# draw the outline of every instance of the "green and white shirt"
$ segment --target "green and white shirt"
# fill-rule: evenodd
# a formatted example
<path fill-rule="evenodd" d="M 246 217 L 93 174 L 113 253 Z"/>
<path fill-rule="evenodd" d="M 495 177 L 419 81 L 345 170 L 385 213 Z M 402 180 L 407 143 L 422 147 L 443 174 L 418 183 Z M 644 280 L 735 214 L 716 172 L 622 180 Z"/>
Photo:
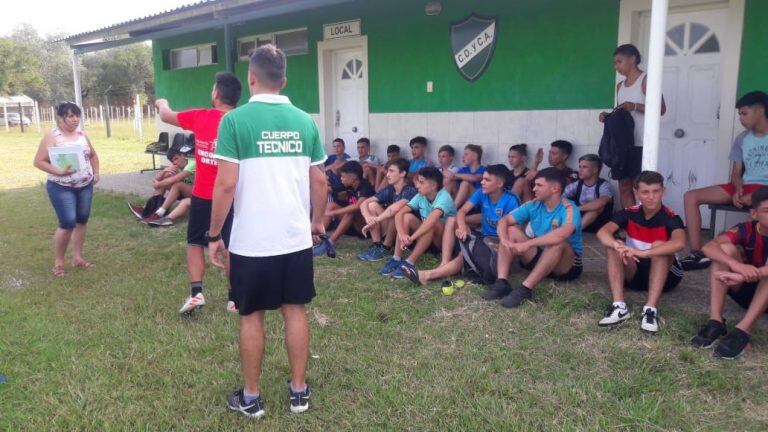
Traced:
<path fill-rule="evenodd" d="M 309 170 L 311 165 L 322 165 L 326 157 L 316 124 L 308 114 L 292 105 L 286 96 L 272 94 L 259 94 L 251 97 L 248 103 L 229 112 L 223 117 L 219 127 L 215 158 L 239 164 L 239 175 L 234 198 L 234 218 L 229 249 L 234 254 L 251 257 L 258 257 L 282 255 L 310 248 L 312 244 L 310 220 L 310 185 Z"/>

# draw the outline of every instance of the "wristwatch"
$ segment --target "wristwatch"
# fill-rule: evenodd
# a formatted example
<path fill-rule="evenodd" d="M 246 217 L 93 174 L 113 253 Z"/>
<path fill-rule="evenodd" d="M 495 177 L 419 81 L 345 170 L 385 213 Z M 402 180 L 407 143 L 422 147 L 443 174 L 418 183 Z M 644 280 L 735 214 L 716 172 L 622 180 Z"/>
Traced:
<path fill-rule="evenodd" d="M 208 243 L 215 242 L 219 241 L 222 237 L 221 233 L 218 234 L 214 236 L 210 236 L 208 230 L 206 230 L 204 236 L 205 241 Z"/>

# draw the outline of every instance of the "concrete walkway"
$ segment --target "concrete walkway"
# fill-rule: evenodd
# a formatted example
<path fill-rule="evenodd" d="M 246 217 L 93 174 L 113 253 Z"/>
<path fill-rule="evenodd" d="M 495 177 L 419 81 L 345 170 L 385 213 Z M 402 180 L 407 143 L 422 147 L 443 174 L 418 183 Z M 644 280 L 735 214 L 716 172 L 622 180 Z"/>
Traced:
<path fill-rule="evenodd" d="M 137 195 L 145 199 L 149 198 L 152 194 L 153 190 L 152 185 L 152 179 L 157 172 L 156 170 L 142 173 L 137 172 L 117 174 L 111 174 L 102 176 L 99 183 L 94 187 L 98 190 L 117 193 Z"/>

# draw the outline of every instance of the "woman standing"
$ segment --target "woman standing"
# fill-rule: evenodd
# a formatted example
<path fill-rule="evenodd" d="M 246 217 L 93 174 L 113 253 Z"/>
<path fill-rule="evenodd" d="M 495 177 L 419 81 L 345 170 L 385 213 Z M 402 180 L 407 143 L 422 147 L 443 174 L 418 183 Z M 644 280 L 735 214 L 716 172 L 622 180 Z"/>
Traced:
<path fill-rule="evenodd" d="M 34 160 L 34 166 L 48 174 L 46 187 L 50 200 L 58 219 L 58 225 L 54 238 L 55 261 L 52 271 L 55 276 L 60 277 L 65 275 L 65 254 L 71 238 L 72 240 L 72 266 L 90 268 L 95 265 L 83 259 L 82 252 L 86 234 L 86 226 L 90 213 L 93 190 L 93 185 L 99 181 L 99 162 L 98 157 L 87 136 L 78 128 L 81 118 L 81 109 L 73 102 L 62 102 L 55 107 L 57 127 L 46 134 L 41 141 Z M 78 152 L 82 152 L 84 164 L 76 170 L 71 167 L 61 168 L 52 164 L 49 155 L 49 148 L 64 147 L 76 147 Z"/>
<path fill-rule="evenodd" d="M 614 69 L 625 78 L 617 86 L 617 109 L 622 109 L 629 112 L 633 118 L 635 125 L 634 135 L 635 141 L 634 148 L 628 152 L 624 170 L 620 172 L 611 172 L 611 177 L 619 182 L 620 197 L 622 207 L 626 208 L 634 205 L 633 183 L 635 178 L 641 173 L 642 164 L 644 121 L 647 77 L 645 72 L 640 69 L 641 57 L 639 50 L 633 44 L 625 44 L 618 47 L 614 52 Z M 604 112 L 599 115 L 599 122 L 604 122 L 605 118 L 609 113 Z M 662 96 L 661 114 L 665 114 L 666 108 L 665 103 Z"/>

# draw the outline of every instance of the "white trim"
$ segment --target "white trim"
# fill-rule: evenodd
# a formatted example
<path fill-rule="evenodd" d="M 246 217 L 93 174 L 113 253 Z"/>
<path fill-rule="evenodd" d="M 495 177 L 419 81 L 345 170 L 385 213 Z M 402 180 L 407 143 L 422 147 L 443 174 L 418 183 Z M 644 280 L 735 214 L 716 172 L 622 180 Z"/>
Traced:
<path fill-rule="evenodd" d="M 366 111 L 363 116 L 364 129 L 370 135 L 368 116 L 370 112 L 368 99 L 369 89 L 368 72 L 369 68 L 368 57 L 368 43 L 366 34 L 361 36 L 350 37 L 319 41 L 317 45 L 317 56 L 319 91 L 319 129 L 324 142 L 331 142 L 333 138 L 333 120 L 332 109 L 334 88 L 332 71 L 333 65 L 333 52 L 337 50 L 355 48 L 361 48 L 364 66 L 363 71 L 363 81 L 365 89 L 363 97 L 363 105 Z"/>
<path fill-rule="evenodd" d="M 250 96 L 249 103 L 254 102 L 258 102 L 278 104 L 289 104 L 291 103 L 288 97 L 283 95 L 267 93 L 261 93 Z"/>
<path fill-rule="evenodd" d="M 216 154 L 214 154 L 212 158 L 217 159 L 225 161 L 236 164 L 240 164 L 240 160 L 224 156 Z"/>

